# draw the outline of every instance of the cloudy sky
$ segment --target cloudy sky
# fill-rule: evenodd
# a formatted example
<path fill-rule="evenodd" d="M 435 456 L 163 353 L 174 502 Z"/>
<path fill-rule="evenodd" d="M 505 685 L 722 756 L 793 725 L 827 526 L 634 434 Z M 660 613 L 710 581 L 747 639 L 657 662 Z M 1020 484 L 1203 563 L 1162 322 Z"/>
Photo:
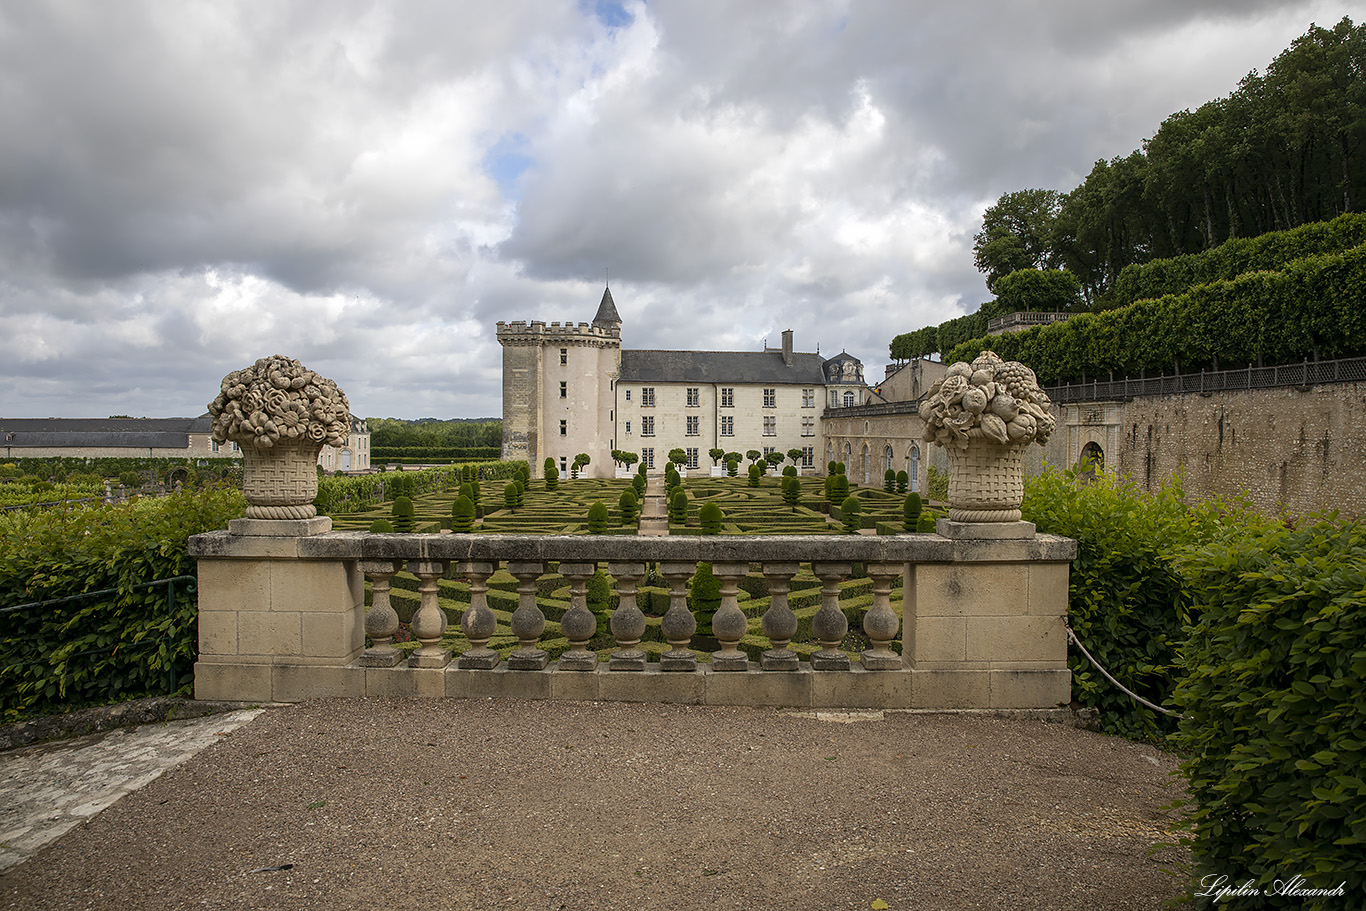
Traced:
<path fill-rule="evenodd" d="M 242 2 L 223 0 L 0 0 L 0 417 L 202 414 L 225 372 L 282 352 L 337 380 L 360 416 L 500 416 L 499 319 L 591 320 L 608 269 L 627 347 L 755 350 L 791 327 L 799 350 L 852 351 L 879 377 L 891 335 L 972 311 L 988 296 L 970 250 L 983 210 L 1005 192 L 1036 186 L 1071 190 L 1099 159 L 1132 152 L 1168 114 L 1227 94 L 1308 28 L 1361 12 L 1340 0 L 940 0 L 747 0 Z"/>

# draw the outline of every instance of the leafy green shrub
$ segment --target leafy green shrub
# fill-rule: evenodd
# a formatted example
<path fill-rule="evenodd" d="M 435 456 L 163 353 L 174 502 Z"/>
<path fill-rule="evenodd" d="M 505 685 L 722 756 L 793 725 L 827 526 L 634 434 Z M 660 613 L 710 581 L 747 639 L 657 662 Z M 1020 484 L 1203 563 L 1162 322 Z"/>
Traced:
<path fill-rule="evenodd" d="M 884 473 L 884 491 L 891 493 L 895 491 L 896 481 L 896 473 L 893 469 L 887 468 Z"/>
<path fill-rule="evenodd" d="M 896 473 L 896 492 L 905 494 L 909 485 L 909 475 L 905 470 L 901 470 Z"/>
<path fill-rule="evenodd" d="M 752 488 L 756 488 L 760 486 L 761 477 L 761 473 L 758 465 L 752 462 L 748 469 L 748 486 Z"/>
<path fill-rule="evenodd" d="M 699 509 L 699 522 L 702 535 L 715 535 L 720 534 L 724 518 L 723 510 L 716 502 L 708 501 Z"/>
<path fill-rule="evenodd" d="M 622 524 L 625 525 L 635 522 L 638 514 L 638 502 L 633 489 L 629 488 L 622 491 L 619 500 L 619 509 Z"/>
<path fill-rule="evenodd" d="M 794 512 L 800 502 L 801 494 L 801 488 L 799 480 L 794 476 L 785 476 L 782 481 L 782 495 L 784 502 L 792 508 Z"/>
<path fill-rule="evenodd" d="M 686 525 L 687 519 L 688 497 L 686 491 L 680 489 L 675 491 L 669 502 L 669 520 L 672 524 L 681 525 Z"/>
<path fill-rule="evenodd" d="M 841 473 L 834 476 L 834 480 L 832 483 L 832 494 L 830 498 L 831 503 L 842 503 L 844 499 L 849 496 L 850 487 L 847 475 Z"/>
<path fill-rule="evenodd" d="M 687 461 L 686 451 L 682 448 L 674 448 L 669 451 L 668 456 L 670 463 L 674 465 L 684 465 Z"/>
<path fill-rule="evenodd" d="M 726 466 L 726 472 L 728 477 L 736 477 L 738 474 L 738 459 L 732 459 L 727 459 Z"/>
<path fill-rule="evenodd" d="M 922 509 L 922 503 L 919 494 L 913 492 L 906 495 L 903 508 L 903 526 L 906 532 L 913 532 L 917 530 Z"/>
<path fill-rule="evenodd" d="M 452 522 L 451 529 L 453 533 L 464 534 L 471 533 L 474 528 L 476 513 L 475 505 L 471 498 L 462 493 L 454 502 L 452 508 Z"/>
<path fill-rule="evenodd" d="M 940 502 L 948 501 L 949 479 L 949 472 L 942 472 L 932 466 L 927 471 L 927 494 L 929 499 Z"/>
<path fill-rule="evenodd" d="M 1177 675 L 1177 652 L 1183 642 L 1190 609 L 1190 596 L 1172 561 L 1179 553 L 1209 541 L 1226 525 L 1255 525 L 1266 520 L 1212 501 L 1188 506 L 1177 477 L 1152 494 L 1142 493 L 1130 481 L 1103 474 L 1086 483 L 1072 470 L 1063 472 L 1049 471 L 1026 480 L 1022 515 L 1042 532 L 1065 535 L 1078 541 L 1079 553 L 1071 568 L 1068 617 L 1075 634 L 1097 661 L 1127 687 L 1155 704 L 1169 706 Z M 1159 740 L 1175 726 L 1169 719 L 1137 703 L 1111 685 L 1074 647 L 1069 652 L 1074 700 L 1099 708 L 1103 730 L 1132 738 Z"/>
<path fill-rule="evenodd" d="M 849 534 L 857 534 L 861 526 L 861 502 L 856 496 L 848 496 L 842 501 L 840 509 L 845 532 Z"/>
<path fill-rule="evenodd" d="M 1177 561 L 1198 617 L 1182 653 L 1183 676 L 1174 697 L 1185 716 L 1171 742 L 1187 757 L 1182 765 L 1193 800 L 1193 852 L 1200 875 L 1216 872 L 1239 884 L 1251 879 L 1259 889 L 1302 874 L 1310 888 L 1332 888 L 1345 881 L 1348 895 L 1360 895 L 1366 884 L 1366 868 L 1360 863 L 1366 836 L 1366 705 L 1361 682 L 1366 673 L 1366 527 L 1325 518 L 1295 530 L 1267 522 L 1251 529 L 1232 527 L 1207 546 L 1190 550 Z"/>
<path fill-rule="evenodd" d="M 610 518 L 609 511 L 604 503 L 597 501 L 590 506 L 587 515 L 587 525 L 589 534 L 601 535 L 606 532 Z"/>
<path fill-rule="evenodd" d="M 544 466 L 544 479 L 546 490 L 556 490 L 558 486 L 559 473 L 553 458 L 546 458 Z"/>
<path fill-rule="evenodd" d="M 638 501 L 644 497 L 647 484 L 647 477 L 643 474 L 638 474 L 632 477 L 632 486 L 635 491 Z"/>
<path fill-rule="evenodd" d="M 515 511 L 518 504 L 518 494 L 516 482 L 509 481 L 504 487 L 504 503 L 506 508 L 510 511 Z"/>
<path fill-rule="evenodd" d="M 940 518 L 934 512 L 926 511 L 919 515 L 917 531 L 921 533 L 935 533 L 937 530 L 937 518 Z"/>
<path fill-rule="evenodd" d="M 519 477 L 514 479 L 512 483 L 515 491 L 515 508 L 520 508 L 524 505 L 525 481 Z"/>
<path fill-rule="evenodd" d="M 13 606 L 111 589 L 118 593 L 0 614 L 0 642 L 4 643 L 5 660 L 0 666 L 0 722 L 84 705 L 120 701 L 189 686 L 197 648 L 197 601 L 195 593 L 181 583 L 169 612 L 165 588 L 133 589 L 141 583 L 196 573 L 196 561 L 187 554 L 187 537 L 221 528 L 244 513 L 245 503 L 239 490 L 206 489 L 115 505 L 98 504 L 0 515 L 0 605 Z"/>
<path fill-rule="evenodd" d="M 586 595 L 587 607 L 594 615 L 597 622 L 595 636 L 604 636 L 609 629 L 611 588 L 607 575 L 599 567 L 588 581 Z"/>
<path fill-rule="evenodd" d="M 129 470 L 119 473 L 118 478 L 121 485 L 127 488 L 135 489 L 142 487 L 142 476 L 136 471 Z"/>
<path fill-rule="evenodd" d="M 382 518 L 376 518 L 369 527 L 369 533 L 394 533 L 395 530 L 393 524 L 387 520 Z"/>
<path fill-rule="evenodd" d="M 399 533 L 412 533 L 415 529 L 414 507 L 411 499 L 406 496 L 397 497 L 392 506 L 392 519 L 395 530 Z"/>
<path fill-rule="evenodd" d="M 785 477 L 798 477 L 797 467 L 790 465 L 784 467 L 781 474 Z"/>
<path fill-rule="evenodd" d="M 708 454 L 714 465 L 719 465 L 723 463 L 725 452 L 723 449 L 718 448 L 708 449 Z"/>

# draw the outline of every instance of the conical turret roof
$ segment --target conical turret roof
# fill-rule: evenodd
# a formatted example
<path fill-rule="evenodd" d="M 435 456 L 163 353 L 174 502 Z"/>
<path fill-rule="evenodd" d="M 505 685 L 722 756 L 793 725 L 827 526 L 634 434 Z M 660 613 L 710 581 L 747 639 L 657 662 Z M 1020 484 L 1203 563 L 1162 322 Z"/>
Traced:
<path fill-rule="evenodd" d="M 603 326 L 620 325 L 622 321 L 616 309 L 609 287 L 605 287 L 603 296 L 596 314 L 592 321 L 594 326 Z"/>

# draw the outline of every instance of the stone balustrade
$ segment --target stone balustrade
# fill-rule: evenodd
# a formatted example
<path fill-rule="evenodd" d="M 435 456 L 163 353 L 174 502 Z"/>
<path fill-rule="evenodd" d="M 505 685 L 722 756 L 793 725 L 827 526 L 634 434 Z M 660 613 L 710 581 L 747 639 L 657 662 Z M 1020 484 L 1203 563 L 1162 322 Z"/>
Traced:
<path fill-rule="evenodd" d="M 192 537 L 190 552 L 199 559 L 199 653 L 195 685 L 197 698 L 288 702 L 322 696 L 411 695 L 887 708 L 1046 708 L 1070 701 L 1065 628 L 1069 568 L 1076 542 L 1017 527 L 982 540 L 968 527 L 945 522 L 942 535 L 746 537 L 533 536 L 318 533 L 319 524 L 243 521 L 233 529 Z M 692 645 L 698 624 L 687 603 L 688 584 L 699 562 L 708 562 L 720 582 L 721 600 L 711 623 L 719 648 L 704 662 Z M 872 604 L 861 621 L 870 646 L 854 659 L 840 648 L 849 624 L 839 602 L 840 585 L 858 562 L 871 580 Z M 558 624 L 569 645 L 554 662 L 542 644 L 547 622 L 537 602 L 538 580 L 552 565 L 569 582 L 570 606 Z M 820 580 L 821 604 L 810 623 L 818 648 L 805 661 L 789 647 L 799 626 L 787 598 L 802 563 Z M 587 604 L 587 583 L 601 564 L 615 581 L 618 605 L 609 622 L 615 646 L 606 661 L 588 647 L 597 626 Z M 669 647 L 653 662 L 640 646 L 648 622 L 637 601 L 650 564 L 655 564 L 669 592 L 669 607 L 659 624 Z M 498 622 L 488 603 L 489 580 L 500 567 L 517 580 L 517 606 L 508 623 L 518 646 L 505 656 L 488 646 Z M 456 659 L 441 643 L 449 619 L 438 603 L 439 581 L 452 574 L 468 580 L 470 601 L 458 622 L 471 647 Z M 750 625 L 739 605 L 740 581 L 758 569 L 770 599 L 760 625 L 768 644 L 756 660 L 739 647 Z M 409 627 L 418 647 L 406 655 L 394 645 L 400 621 L 390 602 L 392 578 L 404 569 L 417 577 L 420 602 Z M 902 623 L 892 608 L 891 594 L 899 577 L 903 585 Z M 365 610 L 364 582 L 371 583 L 372 607 Z M 901 654 L 891 648 L 903 623 Z"/>

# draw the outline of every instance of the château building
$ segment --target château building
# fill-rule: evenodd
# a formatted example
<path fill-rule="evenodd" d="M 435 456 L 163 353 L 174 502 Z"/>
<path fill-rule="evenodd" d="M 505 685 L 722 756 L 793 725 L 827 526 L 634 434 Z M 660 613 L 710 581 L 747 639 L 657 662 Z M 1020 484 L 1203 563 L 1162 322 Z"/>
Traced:
<path fill-rule="evenodd" d="M 783 331 L 781 347 L 749 352 L 622 349 L 622 321 L 608 287 L 591 323 L 497 322 L 497 338 L 503 349 L 503 459 L 526 459 L 538 478 L 548 457 L 565 473 L 579 452 L 590 456 L 589 476 L 610 477 L 613 473 L 612 450 L 636 452 L 647 467 L 662 467 L 672 449 L 684 449 L 687 473 L 706 474 L 714 466 L 708 451 L 782 453 L 800 449 L 804 469 L 824 468 L 823 415 L 827 409 L 865 405 L 870 396 L 860 360 L 844 352 L 832 358 L 795 350 L 792 330 Z"/>

